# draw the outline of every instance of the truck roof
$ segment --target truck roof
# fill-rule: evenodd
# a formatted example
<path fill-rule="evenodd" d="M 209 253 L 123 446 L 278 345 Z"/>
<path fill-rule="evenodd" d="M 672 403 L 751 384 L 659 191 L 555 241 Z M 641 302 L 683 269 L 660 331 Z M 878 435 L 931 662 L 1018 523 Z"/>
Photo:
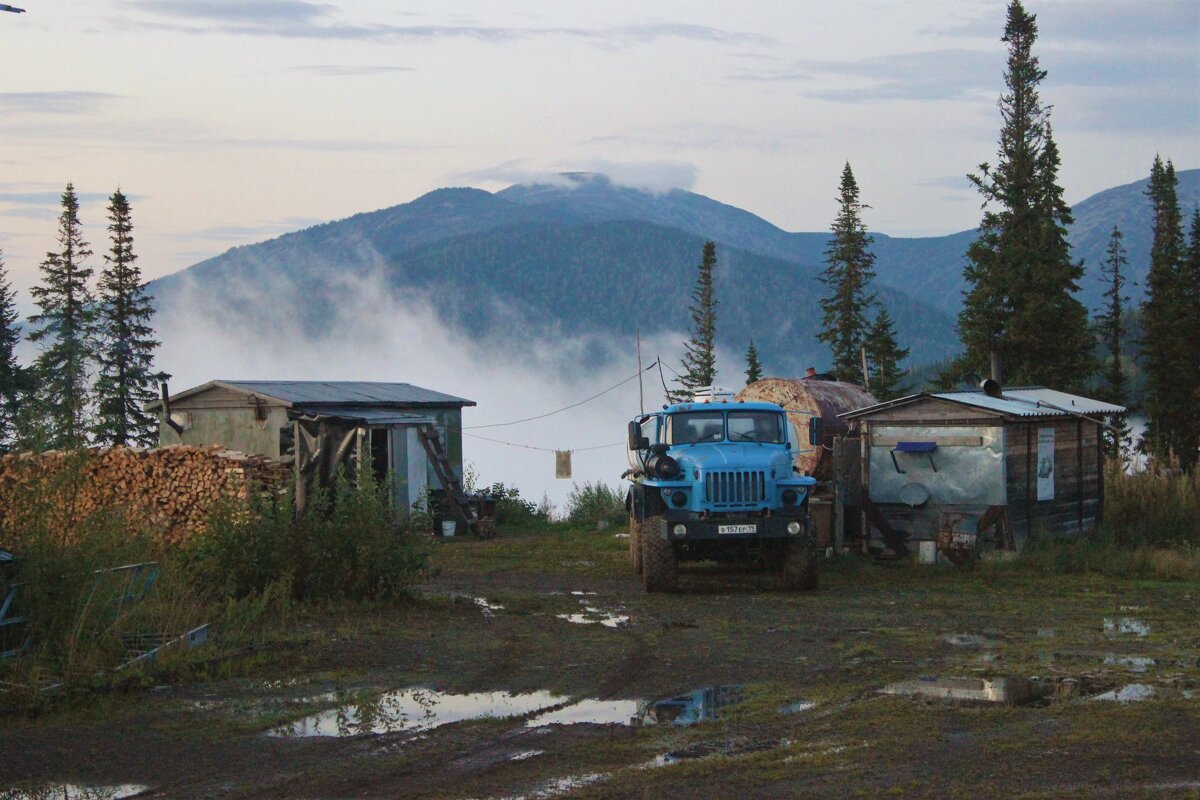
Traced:
<path fill-rule="evenodd" d="M 663 412 L 668 414 L 691 411 L 760 411 L 783 412 L 783 408 L 776 404 L 764 402 L 708 402 L 702 403 L 686 402 L 667 406 Z"/>

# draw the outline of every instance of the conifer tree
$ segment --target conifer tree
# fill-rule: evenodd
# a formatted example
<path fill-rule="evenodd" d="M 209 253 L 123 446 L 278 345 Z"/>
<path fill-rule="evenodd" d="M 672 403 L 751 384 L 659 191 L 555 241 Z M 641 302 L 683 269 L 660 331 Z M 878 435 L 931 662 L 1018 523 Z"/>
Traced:
<path fill-rule="evenodd" d="M 751 338 L 746 355 L 747 365 L 746 374 L 747 378 L 746 385 L 750 385 L 762 378 L 762 370 L 757 349 L 752 338 Z"/>
<path fill-rule="evenodd" d="M 877 399 L 884 401 L 903 396 L 907 389 L 901 383 L 904 373 L 898 366 L 909 354 L 910 348 L 899 348 L 893 321 L 886 308 L 880 307 L 873 324 L 866 337 L 865 346 L 869 364 L 869 390 Z"/>
<path fill-rule="evenodd" d="M 93 298 L 87 282 L 94 272 L 85 262 L 93 254 L 83 236 L 79 215 L 79 203 L 72 184 L 68 183 L 61 199 L 62 210 L 59 218 L 58 251 L 48 253 L 41 265 L 44 285 L 36 286 L 30 291 L 41 312 L 28 318 L 34 328 L 27 338 L 42 347 L 34 365 L 38 389 L 36 405 L 45 412 L 46 445 L 55 448 L 78 448 L 86 444 L 90 364 L 93 356 L 92 343 L 94 317 Z"/>
<path fill-rule="evenodd" d="M 107 446 L 152 445 L 157 441 L 156 418 L 143 407 L 155 398 L 155 385 L 162 377 L 152 372 L 154 350 L 160 343 L 154 340 L 150 321 L 154 312 L 133 251 L 131 209 L 127 198 L 118 188 L 110 197 L 108 212 L 111 247 L 105 258 L 106 265 L 99 278 L 97 320 L 99 376 L 95 389 L 98 411 L 94 432 L 96 442 Z"/>
<path fill-rule="evenodd" d="M 985 210 L 978 239 L 969 247 L 965 276 L 969 285 L 957 323 L 968 362 L 980 369 L 989 364 L 992 351 L 999 352 L 1007 381 L 1039 383 L 1060 388 L 1079 388 L 1093 369 L 1087 309 L 1074 297 L 1084 266 L 1071 262 L 1066 233 L 1072 218 L 1057 179 L 1060 157 L 1049 122 L 1049 109 L 1041 103 L 1037 88 L 1046 75 L 1032 49 L 1037 36 L 1036 16 L 1027 13 L 1018 0 L 1010 0 L 1003 41 L 1009 45 L 1005 81 L 1007 90 L 999 102 L 1003 121 L 996 168 L 981 163 L 980 174 L 968 176 L 984 198 Z"/>
<path fill-rule="evenodd" d="M 1108 356 L 1104 375 L 1103 396 L 1110 402 L 1123 405 L 1127 402 L 1127 384 L 1121 358 L 1127 327 L 1125 319 L 1125 306 L 1129 298 L 1122 293 L 1127 280 L 1122 270 L 1128 264 L 1125 250 L 1122 244 L 1123 235 L 1119 228 L 1114 225 L 1104 261 L 1101 268 L 1107 287 L 1104 293 L 1105 306 L 1096 318 L 1096 329 Z M 1105 429 L 1103 434 L 1110 457 L 1125 458 L 1129 455 L 1130 433 L 1124 414 L 1111 420 L 1114 429 Z"/>
<path fill-rule="evenodd" d="M 16 437 L 16 426 L 19 398 L 25 387 L 25 373 L 17 361 L 16 349 L 21 337 L 17 325 L 18 316 L 15 304 L 15 293 L 8 279 L 2 251 L 0 251 L 0 452 L 5 452 L 13 447 Z"/>
<path fill-rule="evenodd" d="M 825 253 L 827 265 L 820 278 L 829 293 L 820 302 L 823 313 L 823 329 L 817 338 L 829 345 L 832 352 L 832 372 L 841 380 L 852 380 L 859 374 L 860 352 L 869 330 L 868 312 L 876 297 L 868 290 L 874 275 L 874 255 L 870 248 L 873 241 L 861 219 L 861 212 L 866 207 L 860 202 L 858 186 L 848 161 L 842 172 L 838 201 L 839 210 L 831 229 L 832 236 Z"/>
<path fill-rule="evenodd" d="M 1146 409 L 1149 419 L 1144 443 L 1150 452 L 1161 458 L 1173 452 L 1187 469 L 1196 463 L 1195 385 L 1191 375 L 1195 346 L 1193 335 L 1183 327 L 1196 315 L 1186 275 L 1186 257 L 1181 216 L 1177 195 L 1177 181 L 1172 161 L 1155 156 L 1147 192 L 1154 212 L 1154 228 L 1143 313 L 1141 349 L 1146 375 Z"/>
<path fill-rule="evenodd" d="M 715 296 L 714 275 L 716 264 L 716 250 L 714 242 L 708 240 L 703 247 L 696 285 L 692 294 L 693 304 L 689 307 L 692 323 L 691 337 L 685 344 L 685 352 L 682 362 L 684 372 L 678 379 L 681 389 L 669 393 L 671 399 L 677 402 L 691 399 L 694 390 L 714 385 L 716 375 L 715 335 L 716 331 L 716 309 L 718 302 Z"/>

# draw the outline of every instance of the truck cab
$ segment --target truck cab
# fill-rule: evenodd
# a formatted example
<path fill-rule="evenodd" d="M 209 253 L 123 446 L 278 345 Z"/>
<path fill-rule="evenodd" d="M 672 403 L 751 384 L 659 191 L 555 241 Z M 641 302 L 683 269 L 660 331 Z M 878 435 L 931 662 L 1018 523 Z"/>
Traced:
<path fill-rule="evenodd" d="M 769 569 L 782 569 L 786 581 L 798 588 L 815 587 L 816 554 L 807 511 L 808 494 L 816 479 L 794 472 L 795 452 L 784 408 L 770 403 L 740 402 L 711 397 L 667 406 L 662 411 L 637 417 L 628 424 L 631 486 L 628 497 L 631 520 L 631 560 L 650 592 L 673 587 L 679 561 L 756 559 Z"/>

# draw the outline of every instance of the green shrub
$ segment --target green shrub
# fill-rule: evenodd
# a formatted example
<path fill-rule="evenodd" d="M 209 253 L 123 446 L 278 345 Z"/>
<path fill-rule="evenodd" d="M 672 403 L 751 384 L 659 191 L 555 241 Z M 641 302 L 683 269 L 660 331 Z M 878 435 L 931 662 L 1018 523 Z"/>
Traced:
<path fill-rule="evenodd" d="M 214 587 L 226 598 L 245 598 L 285 582 L 295 600 L 372 600 L 398 598 L 425 566 L 426 551 L 416 523 L 392 507 L 387 486 L 366 477 L 355 487 L 341 474 L 332 492 L 313 492 L 303 513 L 296 514 L 291 492 L 258 500 L 249 514 L 230 507 L 215 515 L 207 531 L 191 539 L 184 552 L 185 565 L 197 586 Z"/>
<path fill-rule="evenodd" d="M 498 498 L 496 513 L 497 526 L 532 527 L 543 527 L 551 521 L 548 510 L 531 501 L 521 497 L 519 489 L 498 482 L 491 485 L 485 492 Z"/>
<path fill-rule="evenodd" d="M 581 487 L 574 483 L 566 502 L 565 517 L 569 523 L 593 525 L 603 521 L 622 525 L 627 515 L 624 496 L 598 480 L 593 483 L 588 481 Z"/>

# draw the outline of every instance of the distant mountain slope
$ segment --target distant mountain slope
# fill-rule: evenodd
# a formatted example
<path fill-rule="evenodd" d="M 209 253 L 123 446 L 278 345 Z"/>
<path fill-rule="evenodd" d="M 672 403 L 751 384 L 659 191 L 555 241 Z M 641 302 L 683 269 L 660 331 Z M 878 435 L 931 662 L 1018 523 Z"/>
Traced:
<path fill-rule="evenodd" d="M 151 284 L 161 309 L 178 311 L 198 298 L 239 326 L 285 307 L 318 337 L 347 300 L 338 293 L 339 280 L 382 274 L 393 291 L 417 290 L 430 297 L 441 315 L 475 334 L 533 325 L 542 330 L 629 333 L 636 324 L 645 331 L 686 329 L 689 297 L 702 240 L 713 238 L 719 245 L 720 344 L 740 352 L 754 335 L 768 367 L 784 371 L 825 362 L 824 350 L 815 344 L 822 287 L 817 281 L 828 237 L 826 233 L 789 233 L 744 210 L 683 190 L 657 193 L 617 186 L 603 176 L 575 173 L 552 185 L 515 186 L 495 194 L 470 188 L 441 189 L 404 204 L 321 225 L 258 244 L 236 248 Z M 976 233 L 965 231 L 941 237 L 895 238 L 875 232 L 876 265 L 881 297 L 897 321 L 903 345 L 912 347 L 912 361 L 935 360 L 957 349 L 952 320 L 961 303 L 963 257 Z M 1104 191 L 1078 204 L 1070 238 L 1088 270 L 1080 296 L 1095 309 L 1101 294 L 1099 267 L 1114 222 L 1124 231 L 1136 299 L 1145 287 L 1151 220 L 1145 180 Z M 1200 201 L 1200 169 L 1179 172 L 1179 196 L 1186 216 Z"/>

